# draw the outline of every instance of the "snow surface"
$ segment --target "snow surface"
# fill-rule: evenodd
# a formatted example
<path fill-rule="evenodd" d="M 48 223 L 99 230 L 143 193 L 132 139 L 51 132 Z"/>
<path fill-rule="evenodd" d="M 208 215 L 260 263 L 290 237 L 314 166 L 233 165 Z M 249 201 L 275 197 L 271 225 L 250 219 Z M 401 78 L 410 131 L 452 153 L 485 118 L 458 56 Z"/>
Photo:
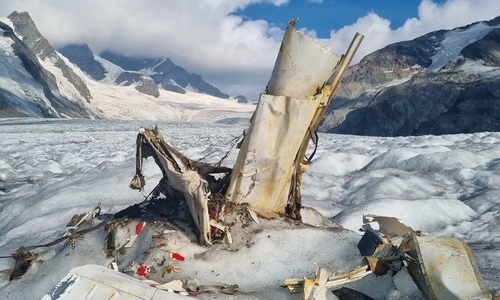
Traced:
<path fill-rule="evenodd" d="M 304 176 L 302 193 L 304 205 L 315 208 L 330 220 L 353 231 L 306 227 L 267 227 L 252 238 L 253 245 L 237 252 L 213 251 L 193 243 L 179 232 L 170 246 L 186 258 L 179 276 L 194 277 L 208 283 L 238 284 L 243 294 L 236 297 L 217 295 L 200 295 L 204 299 L 299 299 L 300 295 L 290 295 L 280 286 L 284 278 L 313 276 L 316 266 L 325 266 L 329 272 L 346 271 L 361 264 L 361 258 L 356 247 L 360 235 L 356 232 L 362 223 L 361 215 L 370 213 L 398 217 L 407 225 L 439 235 L 464 239 L 472 249 L 488 288 L 494 294 L 500 294 L 500 199 L 500 132 L 455 135 L 387 138 L 321 134 L 318 150 L 310 169 Z M 203 159 L 214 164 L 235 145 L 230 142 L 240 136 L 246 125 L 235 124 L 175 123 L 155 121 L 19 120 L 0 122 L 0 257 L 20 247 L 50 241 L 61 235 L 65 226 L 73 215 L 85 212 L 100 202 L 104 213 L 112 213 L 143 200 L 144 195 L 127 187 L 135 171 L 135 140 L 138 127 L 158 125 L 167 141 L 193 159 Z M 74 250 L 62 245 L 39 250 L 44 262 L 35 264 L 22 278 L 9 282 L 6 276 L 0 278 L 0 294 L 2 299 L 39 299 L 46 293 L 76 265 L 93 263 L 104 264 L 106 260 L 103 248 L 106 231 L 101 231 L 79 242 Z M 370 276 L 350 286 L 376 299 L 422 299 L 407 272 L 403 269 L 394 276 Z M 151 160 L 145 163 L 146 195 L 161 177 L 161 172 Z M 238 153 L 233 149 L 224 164 L 231 167 Z M 0 270 L 11 268 L 12 259 L 0 259 Z M 204 259 L 195 259 L 194 254 L 206 252 Z M 304 217 L 310 218 L 311 213 L 305 210 Z M 142 258 L 137 252 L 137 262 Z"/>
<path fill-rule="evenodd" d="M 91 92 L 93 99 L 91 103 L 93 107 L 100 111 L 106 118 L 126 120 L 155 120 L 188 122 L 190 121 L 211 123 L 216 122 L 233 123 L 234 119 L 248 121 L 255 110 L 256 105 L 241 104 L 234 99 L 228 100 L 204 94 L 188 91 L 185 95 L 160 89 L 160 94 L 158 98 L 138 92 L 134 86 L 120 86 L 112 84 L 122 69 L 115 65 L 97 56 L 94 56 L 108 72 L 107 77 L 101 83 L 90 78 L 82 71 L 61 54 L 60 56 L 86 84 Z"/>
<path fill-rule="evenodd" d="M 456 29 L 446 32 L 440 47 L 435 55 L 431 57 L 432 63 L 428 68 L 428 70 L 437 71 L 444 67 L 444 66 L 450 62 L 457 62 L 458 59 L 462 57 L 461 52 L 466 46 L 479 40 L 485 37 L 492 29 L 500 27 L 500 25 L 492 27 L 483 22 L 480 22 L 464 29 Z"/>
<path fill-rule="evenodd" d="M 101 65 L 105 70 L 107 72 L 104 79 L 100 80 L 101 82 L 109 84 L 115 84 L 115 82 L 117 78 L 120 74 L 124 72 L 124 70 L 119 66 L 114 64 L 109 61 L 98 56 L 94 54 L 94 59 L 101 64 Z"/>

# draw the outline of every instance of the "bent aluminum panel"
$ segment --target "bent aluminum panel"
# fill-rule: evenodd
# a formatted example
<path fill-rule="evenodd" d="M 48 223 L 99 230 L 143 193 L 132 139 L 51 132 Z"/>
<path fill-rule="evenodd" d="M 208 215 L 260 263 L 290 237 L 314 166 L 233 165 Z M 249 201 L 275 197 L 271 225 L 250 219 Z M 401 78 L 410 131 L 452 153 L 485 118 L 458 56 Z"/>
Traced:
<path fill-rule="evenodd" d="M 233 171 L 230 185 L 226 194 L 226 198 L 237 203 L 249 203 L 252 209 L 257 212 L 268 213 L 284 213 L 287 204 L 293 170 L 293 165 L 302 141 L 319 104 L 323 102 L 326 97 L 322 94 L 316 97 L 310 97 L 306 99 L 298 99 L 262 94 L 251 124 L 241 146 Z"/>
<path fill-rule="evenodd" d="M 193 219 L 200 233 L 199 242 L 211 244 L 211 240 L 209 220 L 208 209 L 208 199 L 205 190 L 207 182 L 201 178 L 199 174 L 195 171 L 185 168 L 181 161 L 177 162 L 182 172 L 177 171 L 172 161 L 164 156 L 158 149 L 152 139 L 158 139 L 162 142 L 164 142 L 161 134 L 156 135 L 152 130 L 141 128 L 140 130 L 145 139 L 152 147 L 158 157 L 168 179 L 168 185 L 174 189 L 183 193 L 185 199 Z M 175 155 L 171 155 L 176 159 Z"/>
<path fill-rule="evenodd" d="M 323 86 L 326 81 L 330 78 L 339 62 L 341 58 L 334 54 L 327 48 L 323 47 L 294 28 L 295 20 L 292 20 L 289 24 L 285 33 L 270 80 L 267 87 L 267 94 L 285 96 L 295 98 L 304 98 L 315 95 Z"/>

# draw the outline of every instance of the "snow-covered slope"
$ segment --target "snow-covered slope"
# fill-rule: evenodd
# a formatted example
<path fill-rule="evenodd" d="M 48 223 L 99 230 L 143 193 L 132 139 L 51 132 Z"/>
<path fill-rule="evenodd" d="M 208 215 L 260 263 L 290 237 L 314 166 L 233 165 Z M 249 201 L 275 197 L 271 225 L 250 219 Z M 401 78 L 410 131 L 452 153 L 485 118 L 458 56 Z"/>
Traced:
<path fill-rule="evenodd" d="M 233 99 L 227 100 L 223 100 L 217 97 L 194 92 L 188 92 L 182 94 L 166 91 L 162 91 L 158 98 L 138 92 L 134 85 L 128 86 L 114 85 L 96 81 L 91 79 L 87 76 L 76 66 L 63 57 L 66 62 L 73 70 L 77 74 L 82 78 L 90 90 L 94 98 L 92 102 L 93 107 L 99 110 L 106 118 L 115 119 L 152 120 L 194 122 L 229 122 L 236 117 L 248 121 L 255 109 L 255 105 L 242 104 Z M 104 63 L 103 65 L 108 72 L 109 79 L 118 73 L 119 67 L 112 64 Z"/>
<path fill-rule="evenodd" d="M 226 251 L 216 246 L 207 249 L 192 242 L 189 233 L 176 231 L 166 242 L 167 246 L 187 258 L 184 262 L 166 261 L 182 268 L 181 272 L 172 274 L 165 278 L 196 279 L 209 284 L 239 284 L 241 293 L 235 297 L 220 295 L 199 295 L 199 299 L 298 299 L 299 295 L 290 295 L 280 286 L 285 278 L 306 276 L 313 279 L 316 266 L 326 267 L 329 272 L 346 271 L 362 263 L 356 245 L 361 235 L 356 232 L 362 223 L 361 215 L 371 213 L 398 217 L 407 225 L 439 235 L 460 238 L 468 242 L 476 258 L 488 289 L 495 295 L 500 294 L 500 201 L 500 133 L 477 133 L 439 136 L 384 138 L 321 134 L 318 151 L 310 169 L 304 176 L 302 193 L 304 205 L 315 208 L 331 220 L 353 231 L 336 228 L 325 229 L 274 223 L 261 219 L 262 229 L 248 239 L 248 244 L 235 252 Z M 168 142 L 191 158 L 217 163 L 234 145 L 229 142 L 240 135 L 246 126 L 235 125 L 124 121 L 50 120 L 0 122 L 0 257 L 20 247 L 50 241 L 61 235 L 72 215 L 85 212 L 100 202 L 104 213 L 110 213 L 142 201 L 144 195 L 128 188 L 129 181 L 135 173 L 135 140 L 138 127 L 157 124 Z M 99 230 L 77 242 L 75 250 L 64 244 L 38 250 L 41 261 L 35 263 L 22 278 L 8 283 L 6 276 L 1 279 L 0 295 L 2 299 L 40 299 L 73 267 L 83 264 L 109 262 L 103 249 L 106 231 Z M 372 275 L 349 286 L 375 299 L 423 299 L 404 268 L 393 277 Z M 161 173 L 152 159 L 145 163 L 146 195 L 161 178 Z M 142 242 L 127 252 L 137 262 L 142 262 L 142 245 L 148 245 L 152 235 L 144 234 Z M 237 149 L 233 149 L 224 165 L 231 167 L 235 161 Z M 0 258 L 0 270 L 10 268 L 12 260 Z M 131 262 L 117 262 L 122 269 Z M 330 291 L 327 299 L 335 299 Z"/>

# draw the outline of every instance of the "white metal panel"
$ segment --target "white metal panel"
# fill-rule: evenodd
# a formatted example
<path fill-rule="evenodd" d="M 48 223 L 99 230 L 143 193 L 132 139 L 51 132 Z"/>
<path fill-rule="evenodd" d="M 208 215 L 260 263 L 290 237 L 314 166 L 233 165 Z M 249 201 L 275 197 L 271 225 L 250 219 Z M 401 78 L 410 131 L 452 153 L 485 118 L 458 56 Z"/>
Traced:
<path fill-rule="evenodd" d="M 285 96 L 295 98 L 304 98 L 315 95 L 323 86 L 326 81 L 332 76 L 335 68 L 340 61 L 340 57 L 334 54 L 327 48 L 321 46 L 295 29 L 292 21 L 288 27 L 284 36 L 273 71 L 267 89 L 267 94 Z"/>
<path fill-rule="evenodd" d="M 145 284 L 139 280 L 122 273 L 97 265 L 84 265 L 72 269 L 49 294 L 45 295 L 41 300 L 101 300 L 105 299 L 122 300 L 141 300 L 186 299 L 186 297 L 160 290 Z"/>
<path fill-rule="evenodd" d="M 266 213 L 271 212 L 284 213 L 287 204 L 291 178 L 293 170 L 293 165 L 302 141 L 319 104 L 326 99 L 321 93 L 319 96 L 306 99 L 298 99 L 262 94 L 250 126 L 243 141 L 234 167 L 230 185 L 225 198 L 238 203 L 248 202 L 254 211 Z"/>

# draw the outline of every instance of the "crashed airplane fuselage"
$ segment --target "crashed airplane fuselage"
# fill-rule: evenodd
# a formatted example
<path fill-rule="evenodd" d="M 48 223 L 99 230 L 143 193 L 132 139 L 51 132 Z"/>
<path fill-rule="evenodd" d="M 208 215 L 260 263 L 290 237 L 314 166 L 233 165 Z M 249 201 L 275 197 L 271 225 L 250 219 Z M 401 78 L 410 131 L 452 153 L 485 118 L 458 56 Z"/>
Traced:
<path fill-rule="evenodd" d="M 242 204 L 247 205 L 256 213 L 268 217 L 285 214 L 300 221 L 300 209 L 301 205 L 300 188 L 302 175 L 308 168 L 311 158 L 304 158 L 310 139 L 315 137 L 317 126 L 334 94 L 344 71 L 351 61 L 363 37 L 360 33 L 356 35 L 346 54 L 342 56 L 335 55 L 327 48 L 321 46 L 295 29 L 295 19 L 289 22 L 267 89 L 262 93 L 248 129 L 243 139 L 237 159 L 233 169 L 222 169 L 188 159 L 166 143 L 157 129 L 152 130 L 141 127 L 137 142 L 137 172 L 130 185 L 133 188 L 142 189 L 144 182 L 141 171 L 143 157 L 152 156 L 163 171 L 164 185 L 183 194 L 200 235 L 200 242 L 211 243 L 208 204 L 214 197 L 238 205 Z M 211 173 L 225 173 L 220 180 L 212 180 Z"/>

